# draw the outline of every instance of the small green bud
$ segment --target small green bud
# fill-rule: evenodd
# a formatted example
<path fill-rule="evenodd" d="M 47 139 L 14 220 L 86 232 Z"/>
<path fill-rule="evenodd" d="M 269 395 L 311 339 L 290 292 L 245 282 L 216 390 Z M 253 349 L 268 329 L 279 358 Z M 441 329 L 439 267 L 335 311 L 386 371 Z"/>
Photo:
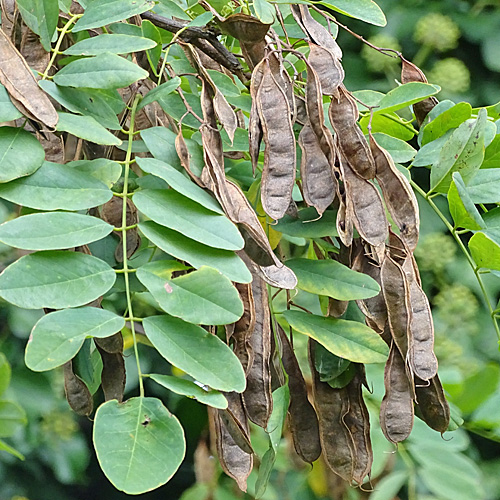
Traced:
<path fill-rule="evenodd" d="M 440 52 L 442 52 L 456 48 L 458 44 L 458 40 L 460 36 L 460 30 L 453 20 L 448 16 L 438 13 L 430 13 L 419 20 L 416 25 L 414 35 L 415 41 L 424 45 L 431 47 Z"/>
<path fill-rule="evenodd" d="M 422 271 L 433 271 L 435 274 L 441 272 L 450 261 L 454 258 L 456 250 L 456 244 L 450 236 L 442 233 L 432 233 L 421 239 L 415 251 L 415 256 Z"/>
<path fill-rule="evenodd" d="M 443 92 L 453 94 L 466 92 L 470 86 L 470 73 L 466 65 L 460 60 L 456 58 L 447 58 L 436 62 L 432 69 L 428 74 L 428 78 L 429 82 L 438 84 L 442 88 Z"/>

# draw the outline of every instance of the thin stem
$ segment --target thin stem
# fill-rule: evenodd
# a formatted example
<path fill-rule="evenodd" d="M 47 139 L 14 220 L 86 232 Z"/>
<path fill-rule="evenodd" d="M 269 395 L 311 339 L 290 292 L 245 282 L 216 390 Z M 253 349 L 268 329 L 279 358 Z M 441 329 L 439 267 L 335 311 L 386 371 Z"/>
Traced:
<path fill-rule="evenodd" d="M 183 33 L 188 29 L 188 26 L 185 26 L 175 33 L 172 39 L 169 43 L 164 52 L 164 55 L 161 67 L 159 73 L 158 78 L 157 85 L 160 85 L 161 83 L 162 76 L 164 72 L 166 65 L 167 60 L 170 50 L 172 46 L 182 34 Z"/>
<path fill-rule="evenodd" d="M 381 113 L 381 116 L 383 116 L 403 126 L 409 130 L 416 135 L 419 133 L 410 123 L 399 120 L 395 117 L 392 115 L 388 113 Z"/>
<path fill-rule="evenodd" d="M 409 470 L 408 493 L 408 500 L 417 500 L 416 483 L 416 468 L 413 460 L 407 451 L 402 443 L 399 443 L 398 451 L 402 460 L 405 464 Z"/>
<path fill-rule="evenodd" d="M 422 189 L 414 181 L 410 181 L 412 186 L 422 197 L 424 197 L 433 210 L 438 215 L 445 225 L 456 241 L 462 252 L 465 256 L 471 267 L 478 283 L 492 319 L 497 337 L 500 342 L 500 329 L 495 316 L 495 312 L 493 308 L 481 276 L 480 268 L 476 264 L 461 239 L 459 233 L 451 224 L 431 198 L 431 196 Z"/>
<path fill-rule="evenodd" d="M 141 370 L 138 349 L 138 345 L 134 323 L 137 319 L 133 313 L 129 279 L 129 273 L 127 251 L 127 208 L 128 182 L 131 160 L 135 120 L 135 116 L 138 104 L 143 96 L 136 94 L 131 111 L 130 121 L 130 125 L 128 133 L 128 144 L 124 167 L 124 185 L 122 193 L 123 198 L 122 213 L 122 225 L 121 229 L 122 233 L 123 255 L 123 267 L 122 271 L 124 275 L 126 297 L 127 301 L 128 318 L 127 319 L 130 323 L 130 328 L 134 345 L 134 350 L 139 378 L 139 383 L 140 397 L 144 397 L 144 389 L 143 378 Z"/>
<path fill-rule="evenodd" d="M 42 76 L 42 80 L 44 80 L 48 77 L 48 73 L 50 69 L 54 63 L 57 56 L 63 40 L 70 27 L 76 20 L 80 18 L 84 14 L 74 14 L 68 21 L 61 30 L 56 44 L 53 50 L 53 53 L 49 62 Z"/>

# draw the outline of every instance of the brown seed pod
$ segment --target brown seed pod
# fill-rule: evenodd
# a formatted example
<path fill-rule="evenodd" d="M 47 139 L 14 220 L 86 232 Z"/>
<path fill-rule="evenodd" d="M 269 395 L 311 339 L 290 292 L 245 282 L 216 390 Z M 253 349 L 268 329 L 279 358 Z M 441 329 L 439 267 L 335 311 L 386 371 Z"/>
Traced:
<path fill-rule="evenodd" d="M 411 252 L 414 251 L 418 241 L 419 225 L 419 210 L 416 197 L 408 181 L 401 172 L 398 171 L 389 153 L 378 145 L 370 131 L 369 139 L 372 153 L 376 167 L 376 178 L 381 188 L 386 206 L 392 218 L 397 225 L 400 231 L 400 235 L 404 240 Z"/>
<path fill-rule="evenodd" d="M 257 106 L 257 93 L 261 83 L 263 75 L 263 71 L 266 61 L 263 59 L 254 69 L 252 73 L 250 88 L 250 93 L 252 100 L 248 126 L 249 148 L 249 152 L 252 164 L 253 173 L 254 175 L 257 167 L 263 133 L 262 127 Z"/>
<path fill-rule="evenodd" d="M 257 105 L 263 131 L 263 138 L 265 145 L 264 162 L 261 189 L 261 198 L 264 211 L 273 219 L 279 220 L 285 213 L 292 198 L 292 191 L 295 179 L 296 167 L 296 148 L 288 101 L 285 93 L 276 80 L 268 64 L 265 64 L 263 71 L 262 81 L 257 92 Z"/>
<path fill-rule="evenodd" d="M 102 358 L 103 366 L 101 377 L 101 384 L 106 401 L 115 399 L 122 403 L 125 386 L 126 374 L 124 360 L 122 352 L 114 353 L 109 353 L 96 344 L 98 350 Z"/>
<path fill-rule="evenodd" d="M 416 378 L 416 396 L 417 408 L 420 412 L 421 416 L 428 426 L 442 434 L 446 431 L 449 425 L 450 417 L 450 410 L 438 374 L 427 383 Z"/>
<path fill-rule="evenodd" d="M 319 426 L 316 413 L 308 398 L 307 387 L 303 376 L 289 340 L 282 328 L 278 325 L 278 334 L 281 342 L 283 353 L 281 359 L 285 370 L 288 376 L 288 383 L 290 394 L 290 403 L 288 411 L 289 415 L 289 423 L 295 449 L 297 453 L 305 462 L 310 463 L 314 462 L 321 454 L 321 446 L 319 434 Z"/>
<path fill-rule="evenodd" d="M 356 449 L 353 438 L 344 421 L 345 416 L 348 412 L 349 402 L 346 389 L 334 389 L 327 383 L 321 382 L 314 361 L 314 341 L 309 339 L 308 348 L 310 365 L 313 378 L 313 397 L 319 424 L 320 438 L 323 454 L 326 463 L 334 473 L 350 483 L 353 478 Z"/>
<path fill-rule="evenodd" d="M 338 144 L 344 158 L 355 172 L 357 174 L 364 179 L 373 179 L 375 176 L 375 163 L 367 141 L 357 122 L 359 115 L 358 109 L 355 101 L 342 84 L 339 88 L 339 98 L 333 97 L 329 107 L 329 116 L 331 124 L 336 133 Z"/>
<path fill-rule="evenodd" d="M 428 83 L 427 79 L 422 71 L 417 66 L 400 55 L 400 57 L 402 64 L 401 81 L 403 84 L 411 82 L 417 82 Z M 438 100 L 433 96 L 423 100 L 423 101 L 414 104 L 413 108 L 418 125 L 420 126 L 429 112 L 438 104 Z"/>
<path fill-rule="evenodd" d="M 308 121 L 299 134 L 298 142 L 302 150 L 301 168 L 302 190 L 304 199 L 309 206 L 314 206 L 320 216 L 334 200 L 335 194 L 337 187 L 337 182 L 332 170 L 331 165 L 321 149 L 317 136 Z"/>
<path fill-rule="evenodd" d="M 382 431 L 387 439 L 394 443 L 398 443 L 406 439 L 410 434 L 413 427 L 414 412 L 411 386 L 406 373 L 405 362 L 399 351 L 393 342 L 391 347 L 384 374 L 385 394 L 381 404 L 380 413 L 380 423 Z"/>
<path fill-rule="evenodd" d="M 234 329 L 232 335 L 234 342 L 234 351 L 241 363 L 247 374 L 253 363 L 253 350 L 251 344 L 250 339 L 255 327 L 256 316 L 255 305 L 251 284 L 246 284 L 234 283 L 237 289 L 244 306 L 244 311 L 243 315 L 234 325 Z"/>
<path fill-rule="evenodd" d="M 320 82 L 321 90 L 322 94 L 332 96 L 338 96 L 338 87 L 343 82 L 345 75 L 344 70 L 340 61 L 332 51 L 318 45 L 309 43 L 310 53 L 308 59 L 309 64 L 313 67 L 317 74 Z"/>
<path fill-rule="evenodd" d="M 71 360 L 63 365 L 64 381 L 64 387 L 67 401 L 74 412 L 80 415 L 87 416 L 91 414 L 93 410 L 93 400 L 90 392 L 86 385 L 73 371 L 72 361 Z"/>
<path fill-rule="evenodd" d="M 228 408 L 224 410 L 219 410 L 219 417 L 236 444 L 247 454 L 253 454 L 253 449 L 250 440 L 250 436 L 245 413 L 242 403 L 241 395 L 232 391 L 231 393 L 224 393 L 225 396 L 228 402 Z"/>
<path fill-rule="evenodd" d="M 123 349 L 124 345 L 123 341 L 123 337 L 121 332 L 114 333 L 115 334 L 105 338 L 94 338 L 95 344 L 99 346 L 103 350 L 109 353 L 123 353 Z"/>

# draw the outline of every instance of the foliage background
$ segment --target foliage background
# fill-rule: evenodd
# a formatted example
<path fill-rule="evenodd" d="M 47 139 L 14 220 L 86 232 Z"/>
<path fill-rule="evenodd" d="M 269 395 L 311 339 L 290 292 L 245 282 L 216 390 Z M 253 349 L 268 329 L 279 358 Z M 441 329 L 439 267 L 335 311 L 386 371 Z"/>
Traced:
<path fill-rule="evenodd" d="M 451 403 L 462 412 L 465 426 L 442 439 L 417 421 L 410 440 L 396 453 L 375 428 L 373 434 L 375 452 L 374 483 L 378 487 L 375 493 L 349 490 L 348 499 L 368 498 L 375 500 L 392 499 L 402 484 L 401 499 L 420 500 L 500 499 L 500 359 L 494 331 L 472 271 L 439 218 L 423 201 L 421 207 L 421 239 L 416 253 L 425 289 L 431 301 L 436 329 L 436 353 L 440 362 L 440 375 Z M 122 499 L 128 497 L 115 490 L 100 471 L 91 445 L 90 422 L 73 416 L 64 398 L 61 372 L 32 373 L 23 365 L 24 348 L 31 329 L 43 313 L 19 309 L 2 302 L 0 306 L 0 348 L 12 365 L 12 382 L 4 397 L 18 402 L 26 411 L 28 424 L 17 431 L 10 443 L 27 457 L 24 463 L 0 451 L 0 500 Z M 495 0 L 462 1 L 380 0 L 379 4 L 386 14 L 389 24 L 384 28 L 376 28 L 339 15 L 337 19 L 379 46 L 398 48 L 425 71 L 430 82 L 440 84 L 443 89 L 438 98 L 469 101 L 475 107 L 500 101 L 500 10 Z M 158 491 L 138 496 L 145 499 L 201 499 L 209 486 L 195 479 L 208 475 L 195 470 L 195 453 L 206 472 L 213 468 L 219 477 L 214 500 L 253 497 L 236 492 L 234 485 L 196 445 L 206 437 L 206 412 L 204 406 L 150 384 L 147 393 L 162 398 L 169 409 L 176 414 L 186 431 L 188 451 L 186 460 L 172 480 Z M 316 500 L 335 497 L 339 487 L 332 476 L 318 465 L 312 469 L 297 464 L 288 442 L 283 444 L 265 499 Z M 345 83 L 350 90 L 371 89 L 386 92 L 395 86 L 394 80 L 399 74 L 399 63 L 365 48 L 362 43 L 341 30 L 338 41 L 344 51 Z M 383 393 L 382 367 L 372 365 L 368 374 L 373 386 L 373 401 L 380 400 Z M 141 344 L 145 371 L 152 371 L 164 361 Z M 495 304 L 500 292 L 500 283 L 496 276 L 485 276 L 485 283 Z M 268 444 L 262 430 L 254 427 L 255 449 L 262 454 Z M 0 260 L 2 268 L 17 257 L 10 248 L 0 245 Z M 14 206 L 2 201 L 0 205 L 0 222 L 10 219 Z M 136 387 L 132 368 L 126 387 Z M 440 45 L 448 48 L 442 51 L 435 49 Z M 130 355 L 125 362 L 134 363 Z"/>

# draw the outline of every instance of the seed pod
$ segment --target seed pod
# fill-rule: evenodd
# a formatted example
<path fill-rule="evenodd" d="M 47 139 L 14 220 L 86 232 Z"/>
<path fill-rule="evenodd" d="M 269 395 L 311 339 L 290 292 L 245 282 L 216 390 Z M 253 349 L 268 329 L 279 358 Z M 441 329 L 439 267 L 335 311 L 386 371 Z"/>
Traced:
<path fill-rule="evenodd" d="M 278 334 L 283 349 L 282 360 L 283 366 L 288 376 L 288 383 L 290 394 L 290 404 L 288 409 L 290 430 L 292 435 L 295 450 L 302 460 L 308 463 L 314 462 L 321 455 L 321 446 L 319 434 L 319 426 L 316 413 L 308 398 L 307 387 L 303 376 L 289 340 L 282 328 L 278 325 Z"/>
<path fill-rule="evenodd" d="M 20 110 L 20 112 L 54 130 L 58 121 L 58 115 L 54 107 L 47 96 L 38 85 L 36 80 L 30 68 L 23 57 L 16 48 L 12 42 L 2 29 L 0 29 L 0 81 L 5 87 L 12 99 L 13 104 Z"/>
<path fill-rule="evenodd" d="M 343 158 L 340 162 L 340 166 L 344 183 L 346 198 L 350 198 L 352 205 L 352 209 L 354 216 L 354 225 L 362 239 L 374 247 L 379 247 L 380 251 L 383 251 L 383 246 L 388 234 L 388 224 L 382 200 L 378 191 L 373 183 L 361 177 L 351 168 L 351 164 Z"/>
<path fill-rule="evenodd" d="M 340 191 L 338 195 L 339 205 L 336 220 L 336 227 L 342 244 L 348 247 L 351 246 L 353 239 L 353 226 L 354 214 L 353 214 L 351 198 L 346 196 L 345 191 L 341 196 Z"/>
<path fill-rule="evenodd" d="M 355 456 L 355 446 L 352 436 L 344 422 L 344 418 L 348 411 L 348 401 L 346 389 L 334 389 L 327 383 L 320 381 L 318 372 L 316 370 L 314 360 L 314 341 L 309 339 L 308 347 L 309 355 L 309 361 L 313 378 L 313 397 L 319 424 L 320 438 L 324 458 L 326 463 L 334 473 L 350 483 L 353 477 Z"/>
<path fill-rule="evenodd" d="M 381 267 L 381 272 L 380 276 L 383 295 L 387 309 L 388 321 L 392 337 L 403 359 L 407 359 L 409 348 L 409 344 L 411 345 L 412 339 L 408 336 L 410 331 L 411 313 L 409 284 L 401 267 L 390 255 L 386 255 Z"/>
<path fill-rule="evenodd" d="M 318 139 L 309 122 L 301 130 L 298 141 L 302 151 L 301 168 L 302 190 L 306 203 L 310 206 L 314 206 L 320 216 L 334 200 L 336 188 L 336 181 L 330 164 L 327 158 L 322 151 Z"/>
<path fill-rule="evenodd" d="M 252 101 L 248 125 L 249 148 L 249 152 L 251 160 L 253 173 L 254 175 L 258 164 L 258 160 L 263 133 L 262 127 L 258 111 L 257 102 L 257 93 L 261 83 L 263 75 L 263 69 L 266 63 L 264 59 L 253 69 L 250 87 L 250 93 Z"/>
<path fill-rule="evenodd" d="M 203 188 L 205 187 L 205 185 L 198 176 L 193 173 L 190 167 L 190 157 L 188 149 L 184 138 L 182 132 L 182 127 L 183 126 L 179 125 L 179 130 L 176 136 L 175 141 L 175 148 L 180 161 L 181 165 L 185 170 L 192 180 L 199 186 Z"/>
<path fill-rule="evenodd" d="M 355 101 L 342 84 L 339 88 L 339 98 L 333 97 L 329 107 L 329 116 L 331 124 L 336 133 L 338 144 L 343 156 L 355 173 L 364 179 L 373 179 L 375 176 L 375 163 L 368 144 L 362 131 L 357 123 L 359 115 L 358 109 Z"/>
<path fill-rule="evenodd" d="M 295 179 L 296 167 L 296 153 L 295 138 L 290 117 L 290 109 L 286 95 L 271 72 L 269 65 L 264 65 L 262 81 L 257 92 L 257 105 L 263 131 L 263 138 L 265 145 L 264 163 L 262 176 L 261 193 L 262 204 L 265 212 L 272 218 L 277 220 L 283 217 L 292 199 L 292 191 Z"/>
<path fill-rule="evenodd" d="M 251 285 L 255 306 L 255 325 L 249 340 L 254 357 L 253 362 L 247 373 L 247 386 L 243 394 L 243 403 L 250 420 L 263 428 L 266 427 L 272 411 L 271 373 L 270 369 L 271 351 L 271 326 L 267 287 L 263 280 L 253 273 L 253 280 Z"/>
<path fill-rule="evenodd" d="M 430 380 L 428 384 L 422 380 L 416 379 L 416 394 L 417 408 L 420 412 L 422 419 L 426 422 L 428 426 L 442 434 L 446 431 L 449 425 L 450 417 L 450 409 L 447 401 L 438 375 L 437 375 Z"/>
<path fill-rule="evenodd" d="M 110 353 L 105 351 L 96 344 L 102 359 L 103 367 L 101 377 L 101 384 L 106 401 L 114 399 L 118 400 L 118 402 L 122 402 L 125 387 L 126 375 L 123 353 Z"/>
<path fill-rule="evenodd" d="M 332 51 L 318 45 L 309 43 L 310 53 L 308 59 L 309 64 L 313 67 L 317 74 L 320 82 L 322 95 L 338 96 L 338 87 L 343 82 L 345 75 L 343 68 L 339 60 Z"/>
<path fill-rule="evenodd" d="M 245 452 L 250 454 L 254 453 L 251 444 L 246 415 L 242 403 L 241 395 L 232 391 L 231 393 L 224 393 L 225 396 L 228 402 L 228 408 L 224 410 L 219 410 L 219 417 L 236 444 Z"/>
<path fill-rule="evenodd" d="M 427 79 L 422 71 L 417 66 L 400 55 L 400 58 L 402 62 L 402 66 L 401 81 L 403 84 L 411 82 L 417 82 L 428 83 Z M 428 113 L 438 104 L 438 100 L 433 96 L 432 96 L 422 101 L 414 104 L 413 108 L 418 125 L 421 126 Z"/>
<path fill-rule="evenodd" d="M 349 400 L 349 410 L 344 419 L 346 425 L 353 439 L 356 451 L 355 462 L 353 473 L 353 480 L 361 485 L 365 477 L 370 473 L 373 460 L 373 454 L 370 436 L 370 430 L 369 415 L 362 394 L 362 387 L 365 378 L 364 373 L 364 367 L 361 365 L 357 367 L 357 373 L 346 388 L 347 396 Z"/>
<path fill-rule="evenodd" d="M 115 334 L 105 338 L 94 338 L 95 344 L 99 346 L 103 350 L 107 352 L 112 354 L 117 353 L 123 353 L 123 346 L 124 348 L 123 337 L 120 331 Z"/>
<path fill-rule="evenodd" d="M 410 434 L 413 426 L 414 412 L 411 385 L 406 375 L 405 362 L 399 351 L 393 342 L 391 347 L 384 374 L 385 394 L 381 404 L 380 413 L 380 423 L 382 431 L 387 439 L 394 443 L 398 443 L 406 439 Z"/>
<path fill-rule="evenodd" d="M 234 341 L 234 351 L 241 363 L 247 374 L 253 363 L 253 350 L 250 342 L 250 338 L 254 330 L 256 318 L 255 306 L 251 284 L 246 284 L 234 283 L 237 289 L 244 306 L 244 311 L 243 315 L 234 325 L 234 330 L 232 334 Z"/>
<path fill-rule="evenodd" d="M 285 265 L 281 264 L 280 265 L 262 266 L 257 266 L 257 274 L 267 283 L 276 288 L 286 289 L 290 290 L 296 288 L 298 281 L 296 276 L 292 270 Z"/>
<path fill-rule="evenodd" d="M 416 197 L 408 181 L 403 174 L 398 171 L 389 153 L 378 145 L 370 131 L 369 139 L 372 153 L 376 167 L 376 178 L 381 188 L 386 206 L 392 218 L 397 225 L 400 231 L 400 235 L 404 240 L 411 251 L 414 251 L 418 241 L 419 225 L 419 210 Z"/>
<path fill-rule="evenodd" d="M 64 381 L 64 387 L 67 401 L 74 412 L 80 415 L 87 416 L 91 414 L 93 410 L 93 400 L 90 392 L 86 385 L 73 371 L 72 361 L 71 360 L 63 365 Z"/>

